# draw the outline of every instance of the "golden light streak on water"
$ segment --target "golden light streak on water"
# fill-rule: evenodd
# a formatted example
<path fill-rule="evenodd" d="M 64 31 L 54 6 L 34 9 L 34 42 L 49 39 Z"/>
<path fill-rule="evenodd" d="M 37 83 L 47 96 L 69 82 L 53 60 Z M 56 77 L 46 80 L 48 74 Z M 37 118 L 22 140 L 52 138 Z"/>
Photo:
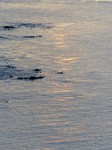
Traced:
<path fill-rule="evenodd" d="M 55 47 L 58 49 L 64 49 L 68 47 L 66 41 L 65 42 L 65 37 L 64 33 L 59 33 L 55 34 Z"/>
<path fill-rule="evenodd" d="M 52 31 L 52 35 L 51 35 L 54 43 L 54 47 L 59 50 L 67 49 L 68 47 L 66 40 L 66 35 L 63 28 L 57 28 L 56 30 Z"/>
<path fill-rule="evenodd" d="M 62 56 L 57 56 L 56 60 L 58 67 L 59 65 L 61 69 L 62 68 L 63 71 L 69 71 L 71 69 L 71 65 L 74 63 L 75 63 L 80 60 L 80 58 L 76 56 L 73 57 L 71 56 L 66 57 L 66 58 Z"/>
<path fill-rule="evenodd" d="M 70 70 L 72 64 L 75 63 L 81 59 L 73 53 L 70 53 L 71 49 L 70 43 L 68 41 L 69 36 L 67 32 L 65 32 L 67 28 L 68 28 L 72 25 L 69 23 L 64 23 L 66 24 L 62 23 L 64 24 L 57 24 L 57 25 L 53 31 L 52 29 L 51 35 L 51 39 L 53 43 L 55 50 L 56 51 L 54 61 L 56 65 L 57 65 L 60 70 L 66 71 Z M 60 54 L 60 56 L 57 52 L 57 50 Z M 76 33 L 77 35 L 77 30 Z"/>

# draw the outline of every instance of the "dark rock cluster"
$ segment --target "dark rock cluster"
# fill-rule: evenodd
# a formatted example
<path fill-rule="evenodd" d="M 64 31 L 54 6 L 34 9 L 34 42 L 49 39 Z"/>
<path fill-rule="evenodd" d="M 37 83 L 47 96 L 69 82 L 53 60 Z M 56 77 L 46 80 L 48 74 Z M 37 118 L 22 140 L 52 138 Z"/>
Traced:
<path fill-rule="evenodd" d="M 7 26 L 2 26 L 2 29 L 5 30 L 11 30 L 16 29 L 16 27 L 11 25 L 5 25 Z"/>
<path fill-rule="evenodd" d="M 0 29 L 5 30 L 12 30 L 17 29 L 23 27 L 28 28 L 32 28 L 30 29 L 35 28 L 48 29 L 52 28 L 54 26 L 52 24 L 38 23 L 16 23 L 18 24 L 8 25 L 0 26 Z"/>
<path fill-rule="evenodd" d="M 37 35 L 39 36 L 23 36 L 23 38 L 38 38 L 43 36 L 41 35 Z"/>
<path fill-rule="evenodd" d="M 37 76 L 39 77 L 35 76 L 31 76 L 29 77 L 19 77 L 16 79 L 21 80 L 31 80 L 34 81 L 32 80 L 42 79 L 45 77 L 43 76 Z"/>
<path fill-rule="evenodd" d="M 5 66 L 0 66 L 0 80 L 11 79 L 21 80 L 25 80 L 29 81 L 28 80 L 32 81 L 40 79 L 43 79 L 44 77 L 44 76 L 40 74 L 42 73 L 41 69 L 36 69 L 38 68 L 34 69 L 19 69 L 14 66 L 10 65 L 3 65 Z"/>

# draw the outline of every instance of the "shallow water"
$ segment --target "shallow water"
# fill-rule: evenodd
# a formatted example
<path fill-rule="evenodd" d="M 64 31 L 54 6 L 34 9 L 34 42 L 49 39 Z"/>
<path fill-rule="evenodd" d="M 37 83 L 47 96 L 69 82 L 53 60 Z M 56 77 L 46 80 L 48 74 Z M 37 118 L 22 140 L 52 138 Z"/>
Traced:
<path fill-rule="evenodd" d="M 59 1 L 55 0 L 17 0 L 4 1 L 0 0 L 0 150 L 7 150 L 63 150 L 112 150 L 112 94 L 112 61 L 111 57 L 112 53 L 111 48 L 112 50 L 112 0 L 63 0 Z M 32 76 L 37 77 L 42 76 L 45 78 L 34 80 L 28 80 Z M 33 70 L 40 69 L 42 70 L 38 73 Z M 22 80 L 18 80 L 18 78 L 22 78 Z"/>

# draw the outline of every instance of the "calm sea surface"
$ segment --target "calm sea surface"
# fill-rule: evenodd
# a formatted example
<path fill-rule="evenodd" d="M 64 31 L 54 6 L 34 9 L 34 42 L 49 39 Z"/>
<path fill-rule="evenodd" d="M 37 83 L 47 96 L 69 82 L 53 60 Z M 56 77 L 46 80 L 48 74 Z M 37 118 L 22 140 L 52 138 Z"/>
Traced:
<path fill-rule="evenodd" d="M 31 0 L 0 0 L 0 150 L 112 150 L 112 0 Z"/>

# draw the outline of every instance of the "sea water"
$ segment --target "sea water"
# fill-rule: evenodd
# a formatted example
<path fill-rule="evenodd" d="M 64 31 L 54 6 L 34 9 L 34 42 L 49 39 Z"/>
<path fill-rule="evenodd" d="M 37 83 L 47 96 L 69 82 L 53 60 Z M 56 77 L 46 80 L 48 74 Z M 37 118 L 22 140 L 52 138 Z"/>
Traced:
<path fill-rule="evenodd" d="M 0 149 L 4 150 L 112 150 L 112 1 L 110 0 L 8 0 L 0 0 Z"/>

